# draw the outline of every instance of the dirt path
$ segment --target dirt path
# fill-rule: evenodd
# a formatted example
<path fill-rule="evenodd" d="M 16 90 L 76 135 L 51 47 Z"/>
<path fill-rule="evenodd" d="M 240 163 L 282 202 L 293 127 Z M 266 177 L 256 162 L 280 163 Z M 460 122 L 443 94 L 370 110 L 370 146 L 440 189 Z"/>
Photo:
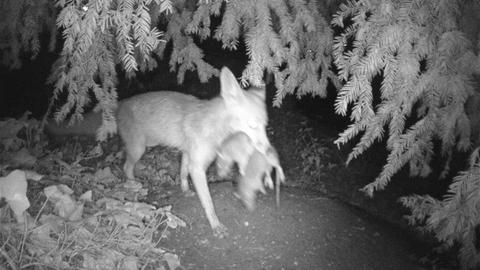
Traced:
<path fill-rule="evenodd" d="M 277 209 L 275 205 L 274 192 L 259 197 L 256 210 L 250 214 L 232 194 L 233 188 L 230 182 L 223 183 L 211 183 L 210 188 L 219 218 L 229 229 L 229 236 L 224 239 L 217 239 L 213 236 L 197 197 L 186 197 L 176 192 L 160 203 L 173 203 L 173 211 L 187 222 L 187 227 L 175 231 L 162 245 L 180 256 L 182 266 L 186 269 L 403 269 L 419 269 L 413 261 L 412 247 L 400 234 L 373 220 L 362 213 L 353 210 L 343 204 L 321 196 L 290 188 L 282 189 L 281 208 Z"/>

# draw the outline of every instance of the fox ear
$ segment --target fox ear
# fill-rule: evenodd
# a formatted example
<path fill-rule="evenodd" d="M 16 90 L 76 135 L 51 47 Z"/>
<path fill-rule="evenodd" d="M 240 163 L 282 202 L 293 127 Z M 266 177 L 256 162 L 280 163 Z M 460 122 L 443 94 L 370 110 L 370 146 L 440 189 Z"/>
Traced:
<path fill-rule="evenodd" d="M 221 70 L 220 77 L 220 83 L 221 89 L 220 94 L 226 101 L 235 100 L 242 97 L 243 95 L 243 91 L 239 84 L 238 83 L 234 75 L 227 67 L 223 67 Z"/>

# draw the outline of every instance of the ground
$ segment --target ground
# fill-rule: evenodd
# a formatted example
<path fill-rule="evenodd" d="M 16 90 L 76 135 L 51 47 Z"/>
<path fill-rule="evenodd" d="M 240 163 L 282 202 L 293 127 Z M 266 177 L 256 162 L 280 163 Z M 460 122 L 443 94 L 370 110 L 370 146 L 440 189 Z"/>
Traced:
<path fill-rule="evenodd" d="M 292 188 L 282 189 L 280 209 L 275 206 L 274 191 L 259 197 L 257 210 L 249 213 L 232 194 L 233 186 L 229 183 L 212 183 L 210 188 L 219 218 L 229 229 L 229 234 L 226 238 L 220 239 L 214 237 L 199 203 L 197 197 L 187 197 L 174 193 L 165 201 L 173 204 L 174 213 L 186 221 L 188 227 L 175 230 L 161 245 L 180 256 L 182 266 L 186 269 L 400 269 L 419 269 L 415 262 L 412 252 L 412 243 L 407 242 L 400 231 L 394 230 L 358 211 L 352 209 L 344 204 L 313 192 Z"/>

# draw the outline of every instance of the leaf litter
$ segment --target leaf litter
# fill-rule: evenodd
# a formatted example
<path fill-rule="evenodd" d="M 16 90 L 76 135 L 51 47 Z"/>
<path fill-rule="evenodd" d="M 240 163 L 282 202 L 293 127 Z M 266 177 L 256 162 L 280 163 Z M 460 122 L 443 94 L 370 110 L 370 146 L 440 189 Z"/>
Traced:
<path fill-rule="evenodd" d="M 43 269 L 47 268 L 60 269 L 82 268 L 87 269 L 175 269 L 182 268 L 178 256 L 161 248 L 158 243 L 169 236 L 169 230 L 187 226 L 184 221 L 172 213 L 170 205 L 161 207 L 139 201 L 147 196 L 148 190 L 140 182 L 132 181 L 121 182 L 109 165 L 99 169 L 95 166 L 89 167 L 84 164 L 103 156 L 102 146 L 98 145 L 86 151 L 73 150 L 72 158 L 66 158 L 66 149 L 48 150 L 46 137 L 39 136 L 40 124 L 26 113 L 19 119 L 8 119 L 0 123 L 0 199 L 6 202 L 0 210 L 0 265 L 5 265 L 12 269 Z M 105 157 L 106 163 L 114 164 L 121 156 L 118 152 Z M 97 167 L 101 162 L 92 161 Z"/>

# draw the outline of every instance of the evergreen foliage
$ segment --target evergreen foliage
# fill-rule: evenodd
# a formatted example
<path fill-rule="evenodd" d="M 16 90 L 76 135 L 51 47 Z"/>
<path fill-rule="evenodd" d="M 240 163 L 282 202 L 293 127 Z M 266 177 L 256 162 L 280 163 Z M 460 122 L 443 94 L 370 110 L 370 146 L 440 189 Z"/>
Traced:
<path fill-rule="evenodd" d="M 401 198 L 401 202 L 411 210 L 411 214 L 407 217 L 411 225 L 420 225 L 423 230 L 429 232 L 433 232 L 437 239 L 450 247 L 457 243 L 461 243 L 459 256 L 463 269 L 477 269 L 480 265 L 480 255 L 478 251 L 479 247 L 480 211 L 479 207 L 480 203 L 480 166 L 479 147 L 472 154 L 469 168 L 455 177 L 449 188 L 448 194 L 444 196 L 443 200 L 439 200 L 427 195 L 423 196 L 415 195 Z"/>
<path fill-rule="evenodd" d="M 382 172 L 374 182 L 363 188 L 371 196 L 375 190 L 383 189 L 395 173 L 407 163 L 410 167 L 411 176 L 425 176 L 429 174 L 435 138 L 440 140 L 442 154 L 450 156 L 453 150 L 466 151 L 470 146 L 470 123 L 464 108 L 467 98 L 475 93 L 472 82 L 473 74 L 479 71 L 476 66 L 477 59 L 470 40 L 461 32 L 456 23 L 456 18 L 460 17 L 463 1 L 351 1 L 342 5 L 332 21 L 333 25 L 343 28 L 343 33 L 335 38 L 333 54 L 335 63 L 339 70 L 339 78 L 345 82 L 337 97 L 335 109 L 338 114 L 346 115 L 352 103 L 350 118 L 353 123 L 334 141 L 337 145 L 342 144 L 361 134 L 360 140 L 350 154 L 347 163 L 361 154 L 376 141 L 381 140 L 385 134 L 385 128 L 388 127 L 387 147 L 390 152 Z M 377 76 L 382 76 L 379 104 L 374 104 L 372 89 L 372 81 Z M 353 22 L 345 27 L 344 22 L 347 17 Z M 413 124 L 407 124 L 407 119 L 413 120 Z"/>
<path fill-rule="evenodd" d="M 161 43 L 155 52 L 158 56 L 163 57 L 167 42 L 172 41 L 173 49 L 170 56 L 169 66 L 171 71 L 177 72 L 177 80 L 179 84 L 183 83 L 184 78 L 186 71 L 196 71 L 201 82 L 207 82 L 213 75 L 218 76 L 218 70 L 203 60 L 204 54 L 194 41 L 194 36 L 191 29 L 189 29 L 189 25 L 198 19 L 198 23 L 202 23 L 207 25 L 198 33 L 201 41 L 208 37 L 209 31 L 208 27 L 210 22 L 210 17 L 202 18 L 193 15 L 196 7 L 191 5 L 191 1 L 185 0 L 179 1 L 175 1 L 175 5 L 173 11 L 169 17 L 164 37 L 165 42 Z M 216 3 L 205 4 L 205 6 L 200 5 L 198 8 L 199 12 L 209 12 L 206 5 L 211 5 L 214 13 L 218 15 L 220 11 L 221 1 L 214 2 Z"/>
<path fill-rule="evenodd" d="M 327 78 L 337 84 L 336 76 L 331 70 L 331 60 L 332 30 L 322 15 L 316 1 L 294 0 L 273 1 L 265 0 L 246 0 L 244 1 L 225 1 L 225 7 L 221 24 L 215 31 L 213 37 L 222 42 L 224 48 L 233 50 L 238 48 L 239 40 L 243 37 L 247 50 L 249 61 L 242 75 L 241 81 L 245 85 L 250 84 L 258 86 L 263 84 L 264 70 L 273 74 L 277 91 L 274 101 L 274 105 L 279 106 L 285 95 L 296 92 L 297 96 L 308 94 L 326 96 Z M 221 1 L 207 1 L 207 3 L 200 3 L 193 15 L 193 20 L 186 26 L 186 33 L 197 34 L 202 40 L 210 36 L 210 15 L 220 15 Z"/>
<path fill-rule="evenodd" d="M 61 10 L 57 18 L 57 27 L 61 29 L 64 41 L 62 50 L 59 57 L 54 65 L 49 81 L 54 84 L 54 100 L 63 92 L 67 92 L 67 102 L 54 114 L 57 121 L 65 119 L 67 115 L 73 111 L 70 123 L 81 119 L 84 106 L 90 103 L 91 92 L 99 102 L 95 110 L 102 110 L 103 118 L 103 126 L 98 130 L 97 139 L 104 140 L 108 135 L 116 132 L 116 125 L 114 114 L 117 103 L 116 81 L 117 77 L 116 65 L 120 64 L 130 77 L 138 70 L 150 70 L 156 67 L 156 62 L 152 55 L 153 50 L 160 45 L 162 33 L 151 22 L 151 12 L 157 12 L 161 13 L 171 9 L 171 3 L 166 0 L 153 0 L 138 1 L 134 0 L 116 1 L 108 0 L 86 1 L 70 1 L 58 0 L 55 5 Z"/>

